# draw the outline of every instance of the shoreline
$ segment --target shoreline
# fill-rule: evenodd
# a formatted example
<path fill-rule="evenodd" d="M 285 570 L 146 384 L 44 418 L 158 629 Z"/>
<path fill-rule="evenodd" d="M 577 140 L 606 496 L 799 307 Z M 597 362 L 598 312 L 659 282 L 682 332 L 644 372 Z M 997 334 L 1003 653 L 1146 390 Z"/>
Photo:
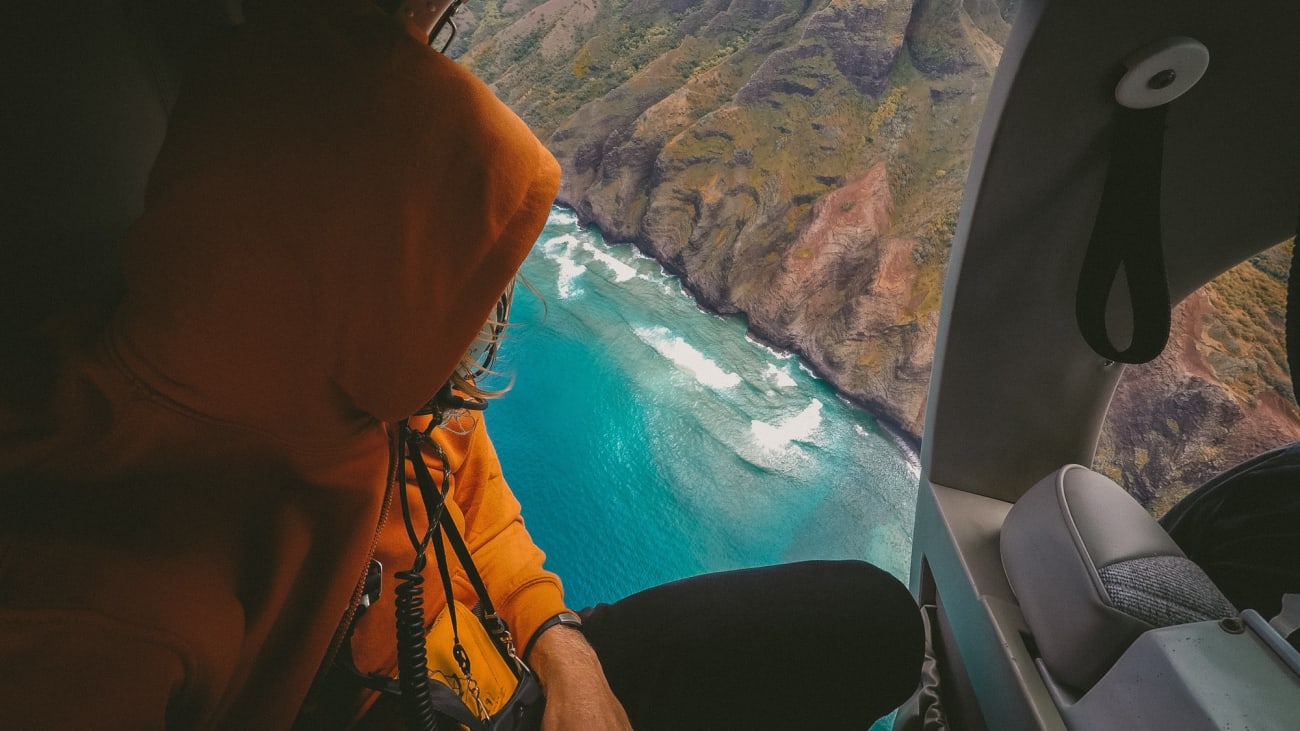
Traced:
<path fill-rule="evenodd" d="M 921 437 L 912 434 L 900 424 L 880 413 L 877 405 L 848 393 L 821 369 L 811 362 L 809 356 L 796 347 L 788 347 L 778 343 L 770 336 L 757 329 L 747 313 L 728 303 L 714 301 L 698 292 L 686 272 L 659 257 L 639 240 L 609 240 L 594 219 L 585 216 L 568 202 L 557 198 L 553 205 L 574 215 L 580 228 L 595 228 L 600 234 L 603 245 L 630 245 L 643 255 L 657 262 L 665 272 L 677 278 L 683 292 L 691 298 L 697 308 L 706 314 L 726 318 L 742 316 L 746 319 L 745 336 L 756 344 L 774 352 L 788 354 L 795 357 L 802 368 L 828 385 L 838 398 L 853 407 L 869 415 L 908 456 L 914 462 L 919 464 L 921 449 Z"/>

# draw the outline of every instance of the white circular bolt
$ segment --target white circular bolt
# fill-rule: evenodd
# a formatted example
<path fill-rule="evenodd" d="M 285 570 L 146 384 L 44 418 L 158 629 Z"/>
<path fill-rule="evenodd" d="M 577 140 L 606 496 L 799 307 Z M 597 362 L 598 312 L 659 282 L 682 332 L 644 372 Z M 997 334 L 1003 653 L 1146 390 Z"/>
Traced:
<path fill-rule="evenodd" d="M 1135 109 L 1146 109 L 1169 103 L 1189 90 L 1201 79 L 1209 64 L 1209 51 L 1199 41 L 1184 37 L 1171 37 L 1144 48 L 1125 59 L 1127 71 L 1116 86 L 1115 98 L 1123 106 Z"/>

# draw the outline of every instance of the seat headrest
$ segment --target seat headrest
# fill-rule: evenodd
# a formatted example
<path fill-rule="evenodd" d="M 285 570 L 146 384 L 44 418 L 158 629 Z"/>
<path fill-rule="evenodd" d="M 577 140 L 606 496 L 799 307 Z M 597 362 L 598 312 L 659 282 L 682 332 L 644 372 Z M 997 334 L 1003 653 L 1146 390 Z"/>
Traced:
<path fill-rule="evenodd" d="M 1154 628 L 1234 616 L 1236 610 L 1198 566 L 1189 560 L 1150 515 L 1116 483 L 1082 466 L 1068 465 L 1042 479 L 1015 504 L 1003 525 L 1000 545 L 1004 569 L 1047 668 L 1056 681 L 1081 693 L 1096 683 L 1139 635 Z"/>

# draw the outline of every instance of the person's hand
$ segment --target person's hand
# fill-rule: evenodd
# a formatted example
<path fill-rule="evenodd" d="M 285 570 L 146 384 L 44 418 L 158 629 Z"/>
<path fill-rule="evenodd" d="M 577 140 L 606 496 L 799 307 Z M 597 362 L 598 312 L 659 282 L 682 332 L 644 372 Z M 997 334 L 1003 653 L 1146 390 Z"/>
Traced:
<path fill-rule="evenodd" d="M 530 660 L 546 695 L 546 704 L 541 731 L 630 731 L 631 727 L 626 712 L 610 688 L 595 652 L 578 630 L 562 625 L 554 625 L 538 637 L 530 653 Z"/>

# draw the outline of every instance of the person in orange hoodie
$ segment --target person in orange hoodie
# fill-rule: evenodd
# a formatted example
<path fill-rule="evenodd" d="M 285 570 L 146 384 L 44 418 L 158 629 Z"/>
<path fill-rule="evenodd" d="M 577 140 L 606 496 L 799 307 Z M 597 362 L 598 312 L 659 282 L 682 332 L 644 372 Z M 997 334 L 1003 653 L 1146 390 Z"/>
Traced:
<path fill-rule="evenodd" d="M 325 1 L 279 7 L 228 34 L 190 70 L 150 178 L 146 209 L 122 242 L 126 296 L 110 311 L 52 321 L 31 353 L 57 352 L 44 387 L 3 408 L 0 430 L 0 728 L 281 728 L 364 723 L 376 693 L 338 680 L 337 660 L 344 649 L 362 673 L 391 677 L 397 666 L 392 592 L 370 595 L 367 578 L 391 588 L 413 557 L 404 522 L 395 516 L 397 426 L 421 411 L 457 371 L 543 227 L 558 186 L 559 167 L 526 126 L 469 73 L 427 46 L 424 38 L 448 0 L 400 8 L 400 23 L 370 8 Z M 681 582 L 582 612 L 588 626 L 580 628 L 526 530 L 479 416 L 471 415 L 464 429 L 432 429 L 438 447 L 423 457 L 448 479 L 447 505 L 497 606 L 541 681 L 547 700 L 544 729 L 626 729 L 631 719 L 644 728 L 743 728 L 783 706 L 813 726 L 870 720 L 902 701 L 915 685 L 920 659 L 920 623 L 904 587 L 867 564 L 813 564 Z M 476 601 L 462 571 L 454 571 L 456 599 Z M 442 600 L 430 591 L 425 607 L 432 619 Z"/>

